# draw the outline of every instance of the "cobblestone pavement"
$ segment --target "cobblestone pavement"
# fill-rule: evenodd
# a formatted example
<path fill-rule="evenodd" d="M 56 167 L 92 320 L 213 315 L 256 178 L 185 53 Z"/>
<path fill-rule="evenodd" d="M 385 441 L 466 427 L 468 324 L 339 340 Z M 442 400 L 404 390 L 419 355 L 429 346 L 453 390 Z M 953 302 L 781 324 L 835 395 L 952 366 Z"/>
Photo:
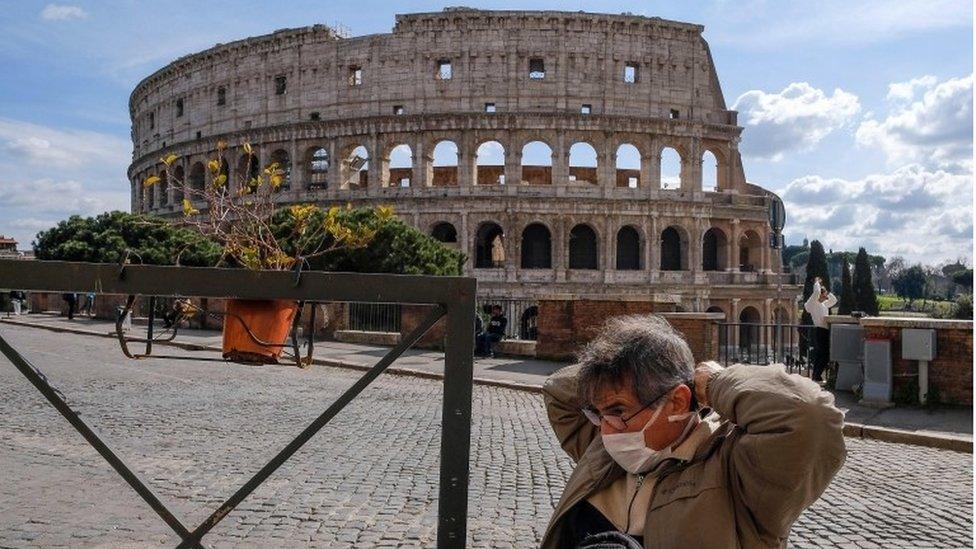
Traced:
<path fill-rule="evenodd" d="M 291 367 L 253 366 L 182 360 L 125 361 L 112 340 L 4 326 L 0 331 L 52 379 L 84 417 L 187 524 L 196 525 L 360 375 L 347 370 L 319 367 L 304 371 Z M 441 384 L 411 377 L 382 376 L 204 539 L 216 547 L 330 547 L 431 546 L 435 535 Z M 0 547 L 138 547 L 175 545 L 177 538 L 4 358 L 0 359 Z M 955 547 L 972 546 L 972 460 L 968 454 L 848 438 L 849 461 L 827 492 L 795 525 L 791 542 L 794 547 Z M 537 544 L 572 466 L 549 431 L 539 394 L 475 386 L 468 540 L 471 547 L 530 547 Z"/>

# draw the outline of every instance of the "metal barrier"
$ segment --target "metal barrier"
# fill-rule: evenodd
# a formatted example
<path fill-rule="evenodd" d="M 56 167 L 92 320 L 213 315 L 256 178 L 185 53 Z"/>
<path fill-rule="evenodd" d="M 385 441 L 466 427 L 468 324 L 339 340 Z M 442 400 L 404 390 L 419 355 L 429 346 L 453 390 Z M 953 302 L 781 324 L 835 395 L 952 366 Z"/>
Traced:
<path fill-rule="evenodd" d="M 178 547 L 202 547 L 201 539 L 385 370 L 399 356 L 423 336 L 441 318 L 446 316 L 445 369 L 441 432 L 437 546 L 444 548 L 464 547 L 466 542 L 471 419 L 472 371 L 476 282 L 475 278 L 308 272 L 302 273 L 230 269 L 119 265 L 45 261 L 0 260 L 0 287 L 49 292 L 87 292 L 128 295 L 260 299 L 283 299 L 299 301 L 341 301 L 375 303 L 405 302 L 435 306 L 425 319 L 302 431 L 205 520 L 191 532 L 156 496 L 148 485 L 118 457 L 67 403 L 64 395 L 50 384 L 43 373 L 0 336 L 0 351 L 125 480 L 182 540 Z"/>
<path fill-rule="evenodd" d="M 538 316 L 538 305 L 536 301 L 530 300 L 507 298 L 495 298 L 488 296 L 477 298 L 478 311 L 486 323 L 490 314 L 490 308 L 496 305 L 501 307 L 503 313 L 508 320 L 504 339 L 536 340 L 538 332 L 536 323 Z"/>
<path fill-rule="evenodd" d="M 719 362 L 726 366 L 735 363 L 765 365 L 782 362 L 791 373 L 804 373 L 809 375 L 812 365 L 812 347 L 814 326 L 790 324 L 768 324 L 735 322 L 731 323 L 722 322 L 718 324 L 719 334 Z"/>
<path fill-rule="evenodd" d="M 348 329 L 357 331 L 376 332 L 388 332 L 399 333 L 401 328 L 401 307 L 399 303 L 354 303 L 349 303 L 348 314 Z"/>

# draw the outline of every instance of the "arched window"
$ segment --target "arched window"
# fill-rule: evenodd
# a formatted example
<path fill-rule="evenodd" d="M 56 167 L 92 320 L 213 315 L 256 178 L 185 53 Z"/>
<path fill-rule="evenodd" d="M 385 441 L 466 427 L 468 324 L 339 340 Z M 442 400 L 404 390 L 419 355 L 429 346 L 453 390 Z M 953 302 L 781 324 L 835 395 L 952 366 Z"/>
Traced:
<path fill-rule="evenodd" d="M 369 153 L 365 146 L 360 145 L 351 149 L 344 159 L 345 174 L 344 181 L 344 188 L 365 188 L 369 182 Z"/>
<path fill-rule="evenodd" d="M 718 191 L 718 162 L 715 154 L 710 151 L 704 151 L 702 158 L 702 187 L 704 191 L 713 192 Z"/>
<path fill-rule="evenodd" d="M 703 235 L 702 250 L 702 269 L 705 271 L 721 271 L 727 269 L 727 240 L 724 232 L 716 227 L 712 227 Z"/>
<path fill-rule="evenodd" d="M 440 222 L 434 226 L 431 232 L 431 236 L 435 239 L 443 243 L 457 243 L 457 232 L 454 226 L 450 223 L 444 222 Z"/>
<path fill-rule="evenodd" d="M 739 245 L 739 269 L 743 272 L 753 272 L 760 270 L 762 239 L 756 231 L 752 230 L 747 230 L 741 235 Z"/>
<path fill-rule="evenodd" d="M 618 231 L 616 241 L 616 269 L 621 270 L 641 270 L 641 250 L 640 237 L 638 232 L 633 226 L 625 226 Z"/>
<path fill-rule="evenodd" d="M 308 160 L 308 167 L 309 173 L 307 185 L 309 189 L 322 189 L 327 188 L 327 175 L 331 166 L 329 151 L 323 147 L 314 147 L 309 149 Z"/>
<path fill-rule="evenodd" d="M 240 156 L 237 167 L 236 175 L 239 181 L 240 188 L 248 187 L 253 189 L 254 185 L 253 181 L 257 179 L 260 173 L 259 159 L 256 152 L 251 154 L 245 153 Z"/>
<path fill-rule="evenodd" d="M 640 180 L 641 156 L 637 147 L 628 143 L 620 145 L 617 149 L 616 154 L 616 187 L 638 188 L 642 183 Z"/>
<path fill-rule="evenodd" d="M 583 182 L 593 184 L 597 184 L 598 160 L 596 151 L 590 144 L 583 142 L 574 143 L 570 148 L 569 161 L 569 177 L 570 181 Z"/>
<path fill-rule="evenodd" d="M 534 223 L 527 226 L 522 232 L 521 251 L 521 268 L 526 269 L 548 269 L 552 267 L 551 254 L 551 235 L 549 229 L 540 223 Z"/>
<path fill-rule="evenodd" d="M 412 183 L 413 167 L 413 159 L 412 150 L 407 144 L 400 144 L 391 149 L 389 159 L 389 179 L 387 185 L 393 187 L 410 187 Z"/>
<path fill-rule="evenodd" d="M 522 181 L 528 184 L 540 185 L 541 184 L 548 185 L 552 183 L 552 150 L 546 143 L 539 141 L 533 141 L 523 145 L 521 162 L 522 172 Z"/>
<path fill-rule="evenodd" d="M 680 188 L 682 165 L 682 158 L 676 149 L 668 147 L 662 150 L 660 160 L 660 188 L 673 190 Z"/>
<path fill-rule="evenodd" d="M 685 247 L 681 233 L 674 227 L 667 227 L 661 234 L 661 271 L 672 271 L 683 270 L 686 264 L 684 256 Z"/>
<path fill-rule="evenodd" d="M 458 186 L 458 181 L 459 152 L 457 145 L 452 141 L 445 140 L 437 143 L 433 150 L 433 175 L 432 186 Z"/>
<path fill-rule="evenodd" d="M 521 315 L 519 335 L 522 340 L 536 340 L 538 336 L 538 329 L 537 325 L 538 315 L 538 306 L 532 305 L 525 309 Z"/>
<path fill-rule="evenodd" d="M 201 199 L 205 190 L 205 186 L 206 168 L 202 162 L 195 162 L 191 168 L 188 184 L 188 188 L 191 200 Z"/>
<path fill-rule="evenodd" d="M 583 224 L 574 226 L 570 233 L 569 248 L 569 269 L 598 269 L 597 240 L 595 231 L 587 225 Z"/>
<path fill-rule="evenodd" d="M 174 169 L 174 179 L 175 183 L 173 191 L 174 193 L 173 201 L 178 205 L 182 203 L 184 191 L 187 183 L 185 177 L 185 172 L 184 167 L 180 165 Z"/>
<path fill-rule="evenodd" d="M 270 159 L 272 164 L 277 164 L 277 168 L 283 178 L 281 185 L 274 191 L 278 192 L 290 189 L 291 177 L 291 162 L 289 153 L 283 149 L 278 149 L 271 153 Z"/>
<path fill-rule="evenodd" d="M 489 141 L 481 144 L 477 149 L 476 154 L 476 174 L 475 179 L 477 185 L 494 185 L 505 184 L 505 148 L 497 141 Z"/>
<path fill-rule="evenodd" d="M 501 267 L 504 263 L 505 259 L 504 254 L 504 244 L 502 228 L 497 223 L 487 222 L 480 225 L 476 234 L 475 247 L 475 268 L 486 268 Z"/>
<path fill-rule="evenodd" d="M 739 317 L 739 346 L 746 356 L 745 362 L 757 364 L 760 352 L 760 327 L 761 317 L 759 311 L 752 306 L 748 306 L 741 311 Z"/>

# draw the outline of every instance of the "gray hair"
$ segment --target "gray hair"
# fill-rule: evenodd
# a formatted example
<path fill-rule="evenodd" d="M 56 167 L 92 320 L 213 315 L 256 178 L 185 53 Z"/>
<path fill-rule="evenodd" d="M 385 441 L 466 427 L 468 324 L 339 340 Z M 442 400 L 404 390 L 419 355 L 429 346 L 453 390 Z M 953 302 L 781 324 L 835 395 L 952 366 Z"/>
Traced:
<path fill-rule="evenodd" d="M 650 405 L 672 387 L 682 383 L 691 383 L 694 373 L 694 358 L 688 345 L 681 334 L 660 316 L 648 314 L 613 317 L 607 320 L 598 333 L 578 354 L 577 360 L 581 366 L 578 375 L 578 391 L 581 402 L 589 406 L 598 388 L 606 386 L 620 387 L 632 381 L 636 393 L 642 404 Z"/>

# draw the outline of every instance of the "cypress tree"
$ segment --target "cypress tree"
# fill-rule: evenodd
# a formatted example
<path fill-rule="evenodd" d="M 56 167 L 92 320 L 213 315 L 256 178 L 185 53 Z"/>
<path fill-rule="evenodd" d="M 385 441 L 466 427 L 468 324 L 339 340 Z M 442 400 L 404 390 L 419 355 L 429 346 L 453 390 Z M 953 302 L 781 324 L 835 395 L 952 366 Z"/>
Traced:
<path fill-rule="evenodd" d="M 855 308 L 855 301 L 852 283 L 850 267 L 845 257 L 842 262 L 841 290 L 838 308 L 838 313 L 842 315 L 849 315 Z"/>
<path fill-rule="evenodd" d="M 862 311 L 869 315 L 874 316 L 878 316 L 879 306 L 872 280 L 872 275 L 868 255 L 865 249 L 861 247 L 858 252 L 855 262 L 852 284 L 854 295 L 854 309 Z"/>

